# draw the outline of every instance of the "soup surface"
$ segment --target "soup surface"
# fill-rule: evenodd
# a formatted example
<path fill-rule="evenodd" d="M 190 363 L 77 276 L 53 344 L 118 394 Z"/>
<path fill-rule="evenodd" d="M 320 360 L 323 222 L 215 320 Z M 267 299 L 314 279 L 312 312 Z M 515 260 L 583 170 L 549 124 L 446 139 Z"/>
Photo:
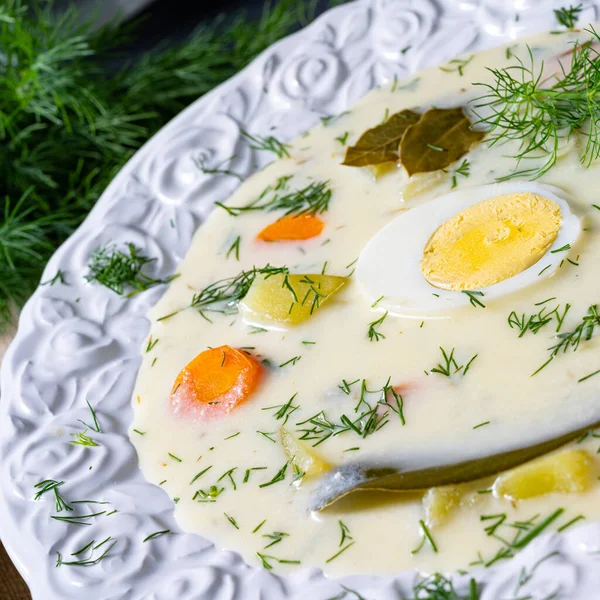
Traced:
<path fill-rule="evenodd" d="M 598 192 L 600 165 L 582 166 L 577 138 L 561 141 L 557 163 L 538 180 L 524 173 L 494 188 L 485 187 L 515 172 L 519 139 L 495 145 L 476 139 L 460 158 L 443 169 L 410 175 L 392 160 L 375 168 L 342 165 L 346 151 L 364 132 L 399 112 L 463 107 L 468 119 L 485 89 L 472 83 L 493 82 L 492 69 L 528 59 L 526 41 L 461 59 L 374 91 L 346 113 L 325 121 L 289 145 L 283 156 L 252 177 L 200 227 L 176 279 L 150 314 L 151 328 L 132 401 L 135 414 L 130 433 L 146 478 L 170 494 L 179 525 L 243 555 L 248 562 L 283 572 L 313 565 L 332 575 L 397 572 L 404 569 L 447 570 L 493 563 L 517 551 L 515 521 L 527 532 L 554 515 L 545 530 L 556 530 L 577 519 L 600 519 L 600 484 L 554 486 L 555 468 L 531 485 L 537 490 L 549 485 L 548 493 L 527 498 L 505 492 L 493 477 L 438 492 L 359 492 L 348 496 L 321 512 L 310 512 L 311 499 L 327 469 L 349 464 L 403 467 L 450 463 L 530 445 L 600 421 L 600 336 L 595 335 L 594 307 L 599 300 L 600 214 Z M 556 58 L 590 35 L 580 32 L 527 39 L 536 65 L 551 73 L 559 68 Z M 246 271 L 255 282 L 248 295 L 224 306 L 201 304 L 206 287 Z M 298 202 L 298 191 L 327 207 L 292 223 L 280 222 L 287 209 L 267 203 L 276 197 Z M 584 478 L 596 479 L 598 439 L 592 433 L 566 447 L 587 453 L 574 455 Z M 286 271 L 274 276 L 265 301 L 258 284 L 269 285 L 267 265 L 310 277 L 285 288 Z M 298 296 L 275 321 L 266 315 L 283 309 L 269 305 L 269 297 L 282 291 Z M 185 375 L 180 371 L 203 351 L 227 345 L 243 354 L 208 355 Z M 580 343 L 552 350 L 569 333 L 580 332 Z M 345 278 L 315 282 L 319 273 Z M 572 483 L 578 476 L 567 464 L 565 477 Z M 226 409 L 218 405 L 233 386 Z"/>

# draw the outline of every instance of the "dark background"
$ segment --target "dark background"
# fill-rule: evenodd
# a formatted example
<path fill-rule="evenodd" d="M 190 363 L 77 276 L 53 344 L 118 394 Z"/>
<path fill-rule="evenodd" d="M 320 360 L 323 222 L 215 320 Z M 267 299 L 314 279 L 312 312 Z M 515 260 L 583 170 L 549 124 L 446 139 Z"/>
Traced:
<path fill-rule="evenodd" d="M 251 19 L 259 20 L 265 4 L 265 0 L 156 0 L 133 18 L 138 22 L 133 39 L 123 47 L 124 55 L 128 60 L 162 44 L 171 44 L 181 42 L 200 24 L 208 24 L 220 16 L 232 20 L 243 15 Z M 9 559 L 0 542 L 0 600 L 30 600 L 29 591 Z M 328 4 L 333 4 L 327 0 L 305 0 L 308 10 L 318 14 L 324 11 Z M 94 2 L 83 0 L 56 0 L 56 8 L 60 10 L 71 5 L 90 4 Z M 97 0 L 105 7 L 117 1 Z M 135 0 L 120 0 L 122 3 Z M 270 5 L 277 1 L 271 0 Z"/>

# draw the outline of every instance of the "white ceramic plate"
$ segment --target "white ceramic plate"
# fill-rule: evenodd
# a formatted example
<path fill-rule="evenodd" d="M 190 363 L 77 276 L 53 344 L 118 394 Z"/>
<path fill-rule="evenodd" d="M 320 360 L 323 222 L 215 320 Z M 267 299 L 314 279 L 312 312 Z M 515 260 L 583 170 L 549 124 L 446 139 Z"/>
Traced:
<path fill-rule="evenodd" d="M 51 279 L 60 268 L 69 285 L 40 286 L 23 311 L 17 335 L 2 364 L 0 416 L 0 531 L 3 542 L 32 590 L 34 600 L 140 600 L 248 600 L 360 598 L 382 600 L 410 597 L 416 574 L 408 572 L 394 577 L 350 577 L 340 581 L 327 580 L 317 569 L 304 570 L 286 579 L 246 565 L 236 553 L 220 551 L 200 536 L 180 533 L 173 519 L 172 502 L 162 490 L 144 481 L 126 431 L 131 418 L 130 395 L 139 361 L 138 353 L 149 327 L 144 315 L 164 290 L 156 288 L 128 300 L 83 279 L 90 251 L 106 242 L 132 242 L 155 258 L 155 274 L 164 277 L 171 273 L 188 248 L 193 233 L 216 201 L 224 201 L 239 183 L 234 177 L 202 174 L 192 160 L 202 156 L 208 166 L 225 168 L 248 176 L 268 159 L 253 152 L 239 129 L 287 140 L 308 129 L 321 117 L 342 112 L 373 87 L 465 52 L 500 44 L 525 34 L 554 27 L 553 9 L 563 4 L 558 0 L 362 0 L 329 11 L 308 28 L 272 46 L 241 73 L 189 107 L 146 144 L 118 174 L 83 225 L 53 256 L 41 281 Z M 533 600 L 552 598 L 591 600 L 600 596 L 600 524 L 591 524 L 566 534 L 540 537 L 514 560 L 476 574 L 484 589 L 480 600 L 512 600 L 521 572 L 546 557 L 518 594 Z M 61 491 L 67 500 L 94 499 L 111 505 L 76 505 L 81 515 L 106 509 L 106 513 L 89 520 L 90 526 L 71 525 L 51 519 L 55 511 L 51 493 L 34 502 L 34 484 L 43 479 L 64 481 Z M 55 566 L 58 551 L 65 557 L 95 539 L 97 544 L 109 536 L 118 541 L 105 559 L 92 567 Z M 95 407 L 103 432 L 94 436 L 101 445 L 92 449 L 70 444 L 71 434 L 82 430 L 78 419 L 90 422 L 86 399 Z M 600 0 L 584 0 L 583 23 L 597 19 Z M 174 532 L 144 543 L 145 536 L 165 528 Z M 456 579 L 457 589 L 464 590 L 469 578 Z"/>

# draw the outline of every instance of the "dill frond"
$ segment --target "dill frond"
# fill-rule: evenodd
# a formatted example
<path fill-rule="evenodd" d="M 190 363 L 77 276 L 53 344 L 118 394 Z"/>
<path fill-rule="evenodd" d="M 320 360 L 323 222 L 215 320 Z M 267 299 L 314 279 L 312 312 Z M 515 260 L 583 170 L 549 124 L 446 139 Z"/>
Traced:
<path fill-rule="evenodd" d="M 517 168 L 501 179 L 505 180 L 517 177 L 540 178 L 556 164 L 560 144 L 567 141 L 576 134 L 585 139 L 585 147 L 580 156 L 581 164 L 588 166 L 600 156 L 600 55 L 591 42 L 574 45 L 569 67 L 561 66 L 561 71 L 550 77 L 543 77 L 543 63 L 536 63 L 532 52 L 529 48 L 527 62 L 515 56 L 516 64 L 500 69 L 488 69 L 495 78 L 492 84 L 476 83 L 486 89 L 485 94 L 476 100 L 475 109 L 479 117 L 477 124 L 484 125 L 489 131 L 487 138 L 491 145 L 513 142 L 519 143 L 518 151 L 513 156 L 517 161 Z M 585 31 L 593 35 L 592 43 L 600 40 L 596 31 L 591 27 Z M 531 166 L 521 167 L 523 161 L 533 161 Z"/>
<path fill-rule="evenodd" d="M 39 282 L 44 265 L 56 247 L 64 241 L 82 221 L 118 170 L 145 141 L 189 104 L 238 72 L 270 45 L 297 29 L 301 21 L 312 17 L 302 0 L 281 0 L 275 4 L 268 3 L 260 19 L 253 21 L 241 16 L 231 21 L 219 20 L 202 26 L 183 42 L 151 51 L 118 69 L 113 59 L 122 44 L 135 35 L 135 27 L 127 24 L 112 24 L 96 30 L 89 21 L 82 24 L 81 14 L 75 9 L 68 10 L 61 18 L 51 14 L 51 2 L 27 3 L 23 0 L 6 0 L 0 8 L 0 72 L 2 83 L 0 91 L 0 177 L 3 188 L 4 211 L 0 215 L 0 328 L 8 323 Z"/>

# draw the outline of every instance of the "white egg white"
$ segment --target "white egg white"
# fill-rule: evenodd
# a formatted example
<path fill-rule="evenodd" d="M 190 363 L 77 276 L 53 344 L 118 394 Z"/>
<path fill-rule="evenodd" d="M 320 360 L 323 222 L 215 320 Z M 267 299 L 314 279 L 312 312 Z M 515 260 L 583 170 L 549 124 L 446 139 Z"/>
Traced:
<path fill-rule="evenodd" d="M 543 257 L 533 265 L 515 276 L 488 287 L 477 290 L 485 295 L 480 299 L 484 302 L 517 291 L 553 275 L 568 252 L 552 252 L 567 245 L 573 246 L 581 231 L 580 219 L 571 212 L 566 193 L 556 187 L 528 182 L 505 182 L 456 191 L 437 198 L 400 215 L 374 235 L 360 254 L 356 269 L 356 277 L 364 293 L 373 301 L 382 297 L 377 306 L 393 315 L 424 318 L 445 318 L 447 311 L 470 304 L 470 297 L 463 292 L 442 290 L 429 284 L 422 275 L 420 264 L 424 248 L 435 231 L 446 221 L 456 214 L 473 205 L 495 197 L 523 192 L 529 192 L 551 199 L 560 206 L 562 219 L 560 229 L 554 242 Z"/>

